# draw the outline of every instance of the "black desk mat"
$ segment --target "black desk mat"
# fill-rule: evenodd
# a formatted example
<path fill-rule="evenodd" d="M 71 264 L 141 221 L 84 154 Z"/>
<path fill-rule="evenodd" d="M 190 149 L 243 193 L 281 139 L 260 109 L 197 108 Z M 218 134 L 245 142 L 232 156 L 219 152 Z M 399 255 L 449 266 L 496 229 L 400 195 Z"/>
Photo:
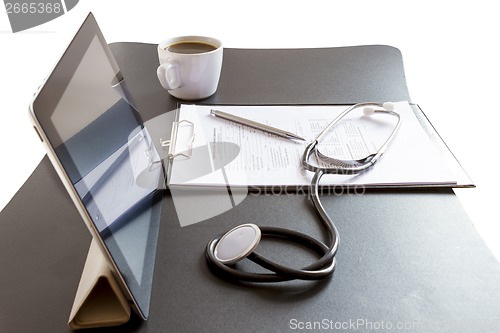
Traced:
<path fill-rule="evenodd" d="M 206 243 L 216 235 L 235 225 L 246 222 L 291 228 L 322 237 L 315 214 L 306 195 L 250 195 L 237 207 L 209 220 L 182 229 L 179 225 L 171 198 L 167 193 L 163 207 L 150 317 L 146 323 L 134 318 L 126 325 L 109 331 L 166 332 L 277 332 L 306 330 L 329 331 L 382 331 L 403 326 L 406 332 L 496 332 L 500 324 L 500 266 L 477 233 L 451 189 L 434 190 L 369 191 L 363 195 L 323 196 L 323 203 L 337 223 L 341 237 L 337 270 L 332 279 L 317 283 L 293 282 L 277 285 L 252 286 L 227 282 L 212 275 L 205 263 L 203 252 Z M 36 331 L 59 332 L 69 331 L 66 324 L 90 242 L 90 236 L 48 160 L 44 158 L 32 175 L 0 215 L 0 331 L 32 332 Z M 305 104 L 350 103 L 362 100 L 409 100 L 400 53 L 396 49 L 382 46 L 301 50 L 248 50 L 226 49 L 219 92 L 204 102 L 224 104 Z M 174 109 L 178 101 L 167 94 L 156 80 L 156 45 L 136 43 L 112 44 L 112 49 L 141 111 L 147 119 Z M 283 244 L 271 244 L 262 249 L 283 260 L 295 260 L 298 254 Z M 305 60 L 309 69 L 294 71 Z"/>

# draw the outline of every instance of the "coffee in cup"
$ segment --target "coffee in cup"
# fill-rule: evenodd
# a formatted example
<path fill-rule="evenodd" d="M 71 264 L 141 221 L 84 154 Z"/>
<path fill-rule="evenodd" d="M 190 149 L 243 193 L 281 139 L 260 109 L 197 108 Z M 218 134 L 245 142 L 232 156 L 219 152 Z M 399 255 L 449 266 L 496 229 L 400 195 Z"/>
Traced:
<path fill-rule="evenodd" d="M 216 50 L 216 47 L 210 44 L 208 44 L 200 42 L 180 42 L 171 45 L 167 47 L 167 51 L 170 52 L 184 54 L 197 54 L 201 53 L 210 52 Z"/>
<path fill-rule="evenodd" d="M 223 50 L 222 43 L 218 40 L 210 37 L 192 36 L 183 36 L 165 40 L 158 45 L 158 53 L 160 65 L 157 70 L 157 76 L 163 88 L 167 89 L 171 95 L 180 99 L 189 100 L 197 100 L 206 98 L 214 94 L 217 89 L 222 66 Z"/>

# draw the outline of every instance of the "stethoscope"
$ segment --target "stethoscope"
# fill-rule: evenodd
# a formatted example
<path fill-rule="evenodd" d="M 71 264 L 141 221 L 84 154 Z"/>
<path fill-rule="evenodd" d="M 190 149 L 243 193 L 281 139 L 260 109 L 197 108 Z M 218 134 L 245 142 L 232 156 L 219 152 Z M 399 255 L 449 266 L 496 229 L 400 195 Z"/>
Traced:
<path fill-rule="evenodd" d="M 374 165 L 385 151 L 401 126 L 401 117 L 394 109 L 394 103 L 387 102 L 385 103 L 358 103 L 347 108 L 332 121 L 306 148 L 303 154 L 301 164 L 305 169 L 314 173 L 310 186 L 311 200 L 328 235 L 328 240 L 327 244 L 305 234 L 292 230 L 273 227 L 260 227 L 251 223 L 240 225 L 219 236 L 208 243 L 205 253 L 206 258 L 210 266 L 216 273 L 235 280 L 250 282 L 279 282 L 293 280 L 320 280 L 332 275 L 336 266 L 336 255 L 339 243 L 339 234 L 335 225 L 321 203 L 319 196 L 319 182 L 324 174 L 355 174 L 365 171 Z M 321 152 L 318 147 L 319 143 L 346 115 L 358 108 L 363 108 L 363 116 L 371 116 L 375 114 L 382 114 L 397 117 L 397 122 L 387 139 L 380 147 L 377 152 L 356 160 L 344 160 L 332 158 Z M 319 259 L 313 263 L 300 269 L 287 267 L 266 258 L 255 251 L 261 239 L 266 237 L 281 239 L 306 246 L 318 254 Z M 270 271 L 269 273 L 258 273 L 239 270 L 236 264 L 246 258 Z M 318 162 L 323 162 L 326 166 L 322 166 L 309 162 L 314 152 Z"/>

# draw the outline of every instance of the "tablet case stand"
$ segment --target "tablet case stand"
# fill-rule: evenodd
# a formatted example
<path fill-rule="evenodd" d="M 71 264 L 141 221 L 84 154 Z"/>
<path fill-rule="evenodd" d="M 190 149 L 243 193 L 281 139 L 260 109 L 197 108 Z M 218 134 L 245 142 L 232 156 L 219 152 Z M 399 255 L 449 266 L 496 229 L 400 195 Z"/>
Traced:
<path fill-rule="evenodd" d="M 94 239 L 91 243 L 69 318 L 68 324 L 71 329 L 93 328 L 98 327 L 115 326 L 123 324 L 129 320 L 131 312 L 131 308 L 121 290 L 113 275 L 112 270 Z"/>

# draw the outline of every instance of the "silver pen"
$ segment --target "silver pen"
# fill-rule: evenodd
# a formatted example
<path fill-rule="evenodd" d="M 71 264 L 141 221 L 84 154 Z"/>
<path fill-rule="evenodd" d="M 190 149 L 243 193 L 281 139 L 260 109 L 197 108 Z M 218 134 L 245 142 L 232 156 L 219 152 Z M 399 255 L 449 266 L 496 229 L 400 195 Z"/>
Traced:
<path fill-rule="evenodd" d="M 293 139 L 297 140 L 306 141 L 305 139 L 297 135 L 287 131 L 283 130 L 264 124 L 260 123 L 247 119 L 231 114 L 221 111 L 212 109 L 211 114 L 215 116 L 244 125 L 254 128 L 283 137 L 289 139 Z"/>

